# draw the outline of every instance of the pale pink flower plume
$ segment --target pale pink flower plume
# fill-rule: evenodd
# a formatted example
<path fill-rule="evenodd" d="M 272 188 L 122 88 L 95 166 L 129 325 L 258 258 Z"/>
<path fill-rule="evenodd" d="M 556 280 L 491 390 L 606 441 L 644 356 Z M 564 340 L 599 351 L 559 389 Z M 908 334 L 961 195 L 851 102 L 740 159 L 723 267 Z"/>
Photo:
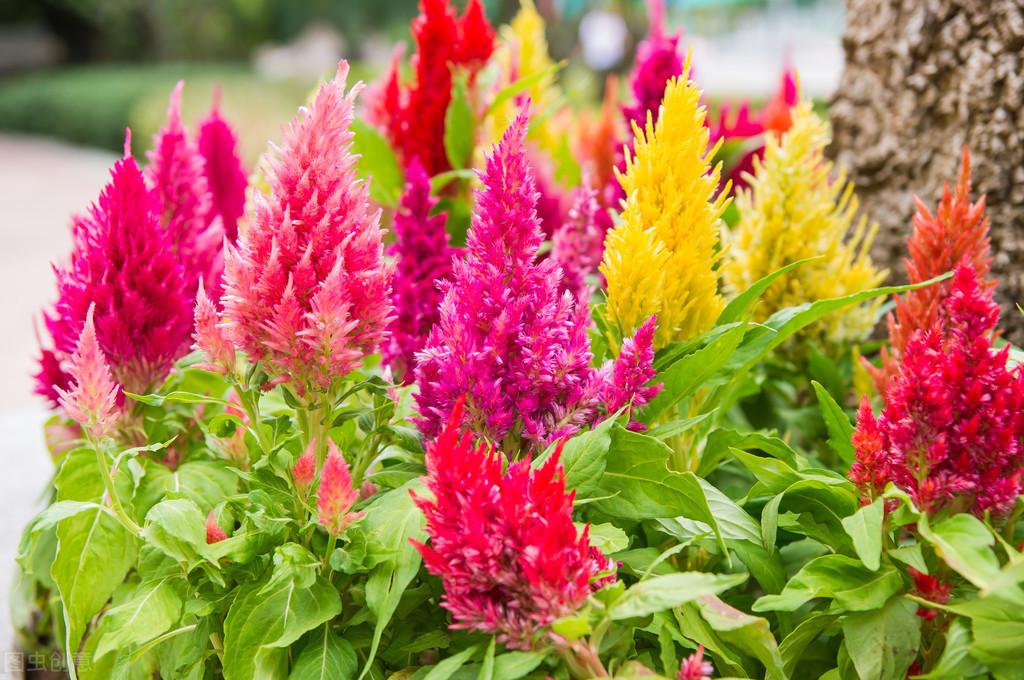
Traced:
<path fill-rule="evenodd" d="M 87 312 L 85 324 L 69 364 L 69 371 L 75 385 L 67 392 L 58 388 L 60 404 L 68 415 L 77 422 L 94 438 L 98 439 L 111 434 L 116 427 L 120 411 L 117 404 L 119 387 L 115 381 L 97 340 L 93 317 L 94 305 Z"/>
<path fill-rule="evenodd" d="M 338 535 L 363 514 L 350 512 L 352 506 L 358 499 L 358 492 L 353 486 L 353 482 L 348 465 L 333 440 L 328 439 L 328 454 L 323 464 L 317 496 L 318 522 L 334 535 Z"/>

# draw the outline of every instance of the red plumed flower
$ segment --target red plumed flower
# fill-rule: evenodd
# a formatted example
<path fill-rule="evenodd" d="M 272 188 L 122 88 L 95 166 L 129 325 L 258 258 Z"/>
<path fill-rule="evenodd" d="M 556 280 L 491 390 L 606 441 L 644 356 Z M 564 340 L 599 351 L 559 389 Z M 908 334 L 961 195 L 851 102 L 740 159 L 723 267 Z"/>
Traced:
<path fill-rule="evenodd" d="M 58 286 L 58 299 L 53 313 L 46 316 L 46 325 L 54 344 L 53 355 L 45 358 L 40 380 L 56 378 L 54 360 L 62 364 L 69 359 L 82 332 L 89 308 L 94 306 L 96 338 L 117 382 L 127 391 L 143 394 L 164 380 L 175 360 L 187 352 L 193 323 L 191 290 L 166 232 L 158 222 L 158 205 L 134 159 L 128 154 L 111 169 L 111 180 L 87 214 L 73 219 L 73 253 L 67 268 L 55 268 Z M 36 389 L 42 394 L 51 388 L 40 383 Z"/>
<path fill-rule="evenodd" d="M 377 351 L 390 320 L 391 266 L 384 261 L 380 211 L 371 207 L 367 185 L 356 177 L 356 157 L 351 153 L 353 101 L 361 85 L 346 93 L 347 62 L 342 61 L 335 79 L 322 86 L 309 110 L 304 109 L 288 130 L 270 168 L 270 196 L 257 195 L 248 230 L 226 251 L 223 305 L 226 327 L 235 344 L 257 360 L 276 383 L 288 382 L 298 395 L 328 391 L 361 363 L 364 357 Z"/>
<path fill-rule="evenodd" d="M 208 514 L 205 525 L 206 539 L 206 544 L 214 544 L 227 539 L 227 535 L 217 522 L 213 509 Z"/>
<path fill-rule="evenodd" d="M 574 492 L 567 492 L 560 457 L 561 447 L 536 471 L 527 459 L 511 464 L 504 473 L 501 453 L 485 444 L 472 445 L 469 433 L 460 436 L 457 428 L 462 416 L 460 403 L 439 438 L 428 446 L 426 457 L 427 472 L 426 485 L 434 498 L 413 496 L 426 517 L 430 545 L 417 544 L 427 570 L 441 578 L 445 592 L 443 605 L 453 616 L 452 628 L 474 630 L 497 635 L 499 641 L 515 649 L 531 649 L 544 628 L 559 618 L 575 612 L 614 567 L 608 559 L 591 547 L 587 530 L 578 531 L 572 520 Z"/>
<path fill-rule="evenodd" d="M 991 343 L 999 314 L 990 292 L 982 287 L 973 268 L 965 264 L 957 268 L 945 305 L 947 313 L 944 333 L 934 329 L 917 332 L 907 344 L 886 393 L 886 405 L 877 420 L 866 404 L 862 405 L 853 442 L 858 455 L 849 476 L 869 496 L 876 496 L 889 481 L 909 493 L 918 507 L 929 513 L 952 504 L 955 510 L 970 510 L 979 515 L 988 509 L 999 515 L 1011 509 L 1021 491 L 1021 475 L 1024 462 L 1024 374 L 1019 368 L 1007 369 L 1008 347 L 995 351 Z"/>
<path fill-rule="evenodd" d="M 926 600 L 939 604 L 944 604 L 949 601 L 951 592 L 951 584 L 943 581 L 936 577 L 921 572 L 909 566 L 907 570 L 913 580 L 916 594 Z M 938 613 L 936 609 L 921 606 L 917 611 L 918 616 L 926 620 L 934 619 Z"/>

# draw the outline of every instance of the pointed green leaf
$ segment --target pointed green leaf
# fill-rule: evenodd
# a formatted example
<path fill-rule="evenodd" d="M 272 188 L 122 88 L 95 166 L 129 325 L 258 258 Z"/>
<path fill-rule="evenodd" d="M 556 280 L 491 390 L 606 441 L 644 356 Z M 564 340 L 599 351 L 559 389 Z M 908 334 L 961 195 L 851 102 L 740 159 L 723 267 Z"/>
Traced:
<path fill-rule="evenodd" d="M 873 571 L 879 569 L 882 544 L 882 540 L 884 512 L 884 500 L 879 498 L 870 504 L 862 507 L 852 515 L 842 519 L 842 525 L 853 542 L 854 548 L 858 556 L 867 568 Z"/>
<path fill-rule="evenodd" d="M 611 618 L 617 620 L 647 616 L 656 612 L 668 610 L 706 595 L 716 594 L 741 584 L 748 579 L 746 574 L 731 574 L 725 575 L 696 572 L 684 572 L 651 577 L 632 586 L 612 605 Z"/>

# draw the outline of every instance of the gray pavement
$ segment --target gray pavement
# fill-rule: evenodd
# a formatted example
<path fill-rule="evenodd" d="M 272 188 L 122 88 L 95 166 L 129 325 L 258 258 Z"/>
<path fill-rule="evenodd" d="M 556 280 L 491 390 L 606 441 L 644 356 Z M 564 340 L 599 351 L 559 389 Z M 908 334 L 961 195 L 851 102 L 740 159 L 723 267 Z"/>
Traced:
<path fill-rule="evenodd" d="M 40 311 L 54 300 L 55 286 L 50 264 L 67 259 L 70 246 L 69 220 L 72 213 L 82 211 L 95 199 L 108 176 L 107 170 L 116 158 L 108 153 L 77 148 L 44 139 L 0 134 L 0 296 L 3 302 L 0 320 L 0 430 L 3 452 L 0 494 L 5 506 L 0 521 L 0 654 L 10 649 L 12 634 L 8 620 L 8 596 L 20 530 L 40 508 L 40 499 L 53 470 L 43 442 L 42 424 L 47 415 L 43 401 L 31 393 L 37 346 L 34 330 Z M 0 678 L 6 677 L 0 664 Z"/>

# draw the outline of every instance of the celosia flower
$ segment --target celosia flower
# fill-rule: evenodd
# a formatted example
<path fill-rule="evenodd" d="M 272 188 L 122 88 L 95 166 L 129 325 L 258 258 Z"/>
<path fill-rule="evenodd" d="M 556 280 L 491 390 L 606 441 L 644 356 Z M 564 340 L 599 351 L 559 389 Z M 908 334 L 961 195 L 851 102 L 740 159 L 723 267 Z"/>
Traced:
<path fill-rule="evenodd" d="M 907 345 L 886 394 L 886 405 L 876 420 L 865 399 L 861 407 L 854 439 L 857 457 L 850 469 L 850 478 L 869 497 L 877 496 L 889 481 L 907 492 L 921 510 L 931 513 L 952 504 L 955 509 L 1002 514 L 1011 509 L 1022 489 L 1021 478 L 1024 461 L 1024 375 L 1019 367 L 1007 369 L 1009 346 L 995 352 L 991 339 L 999 317 L 998 307 L 969 264 L 958 267 L 946 303 L 948 314 L 945 332 L 934 330 L 919 331 Z"/>
<path fill-rule="evenodd" d="M 59 401 L 69 417 L 80 424 L 95 440 L 110 435 L 115 429 L 120 411 L 117 405 L 119 388 L 113 377 L 97 339 L 94 323 L 94 306 L 90 306 L 86 316 L 85 324 L 69 364 L 69 372 L 75 386 L 66 391 L 58 387 Z"/>
<path fill-rule="evenodd" d="M 239 157 L 237 136 L 227 121 L 221 116 L 219 102 L 220 95 L 218 90 L 211 110 L 200 123 L 198 129 L 198 149 L 204 160 L 204 174 L 212 199 L 211 210 L 221 218 L 224 236 L 233 244 L 237 238 L 238 222 L 244 212 L 246 191 L 248 182 L 246 173 Z"/>
<path fill-rule="evenodd" d="M 523 110 L 487 161 L 476 198 L 476 210 L 469 233 L 466 257 L 454 263 L 452 277 L 441 284 L 444 296 L 438 321 L 417 361 L 419 428 L 427 438 L 437 435 L 459 399 L 466 398 L 466 424 L 475 432 L 495 441 L 507 440 L 507 451 L 517 451 L 525 445 L 539 446 L 574 431 L 597 416 L 604 377 L 612 371 L 592 369 L 588 335 L 589 311 L 585 304 L 576 304 L 570 292 L 558 293 L 563 273 L 552 258 L 536 261 L 542 237 L 535 210 L 537 194 L 524 149 L 527 115 Z"/>
<path fill-rule="evenodd" d="M 718 242 L 720 218 L 728 202 L 728 186 L 716 196 L 721 164 L 711 167 L 709 162 L 718 147 L 708 148 L 709 131 L 705 125 L 705 109 L 699 104 L 700 92 L 690 79 L 688 59 L 683 78 L 670 81 L 657 123 L 648 122 L 645 130 L 636 128 L 635 150 L 627 156 L 627 171 L 619 177 L 626 196 L 620 223 L 607 234 L 601 271 L 607 280 L 608 319 L 626 337 L 654 314 L 659 319 L 654 345 L 659 348 L 674 340 L 687 339 L 708 330 L 725 304 L 718 292 L 718 276 L 715 266 L 720 257 Z"/>
<path fill-rule="evenodd" d="M 201 279 L 216 298 L 220 290 L 221 258 L 224 230 L 221 221 L 213 208 L 213 199 L 207 183 L 204 158 L 193 141 L 189 139 L 181 118 L 181 93 L 185 82 L 179 81 L 170 98 L 166 126 L 154 136 L 154 149 L 146 154 L 150 162 L 146 170 L 146 177 L 154 191 L 161 223 L 167 231 L 172 245 L 183 267 L 190 292 L 194 292 L 197 284 Z"/>
<path fill-rule="evenodd" d="M 312 441 L 307 447 L 303 454 L 297 459 L 292 469 L 292 473 L 293 481 L 297 489 L 301 492 L 305 492 L 313 483 L 316 472 L 317 461 L 316 460 L 316 442 Z"/>
<path fill-rule="evenodd" d="M 600 114 L 593 118 L 583 111 L 577 123 L 578 129 L 575 137 L 574 152 L 585 175 L 589 175 L 592 179 L 593 186 L 599 189 L 598 200 L 602 208 L 619 207 L 610 200 L 607 188 L 613 183 L 617 184 L 615 169 L 622 153 L 623 141 L 626 135 L 621 122 L 617 101 L 618 81 L 614 76 L 608 76 L 605 87 L 605 93 Z M 607 227 L 611 227 L 610 218 Z"/>
<path fill-rule="evenodd" d="M 192 300 L 186 279 L 165 231 L 159 226 L 156 202 L 133 158 L 127 155 L 113 166 L 110 182 L 85 216 L 76 217 L 73 223 L 73 250 L 69 267 L 56 269 L 59 297 L 52 315 L 47 315 L 46 326 L 53 340 L 56 358 L 63 363 L 74 350 L 89 308 L 93 306 L 97 340 L 116 380 L 127 392 L 146 393 L 165 378 L 174 361 L 187 352 L 193 323 Z M 42 372 L 48 377 L 53 373 L 51 358 L 47 370 Z"/>
<path fill-rule="evenodd" d="M 996 281 L 988 278 L 990 269 L 989 219 L 985 213 L 984 195 L 974 203 L 970 203 L 971 181 L 969 150 L 964 145 L 961 172 L 955 190 L 951 191 L 947 183 L 942 196 L 934 216 L 916 196 L 917 211 L 913 218 L 913 232 L 907 244 L 910 257 L 905 262 L 909 283 L 921 283 L 951 270 L 965 262 L 970 264 L 978 274 L 984 289 L 995 290 Z M 880 393 L 892 377 L 906 345 L 917 331 L 933 329 L 943 333 L 946 323 L 946 299 L 950 293 L 952 282 L 943 282 L 915 290 L 897 297 L 895 310 L 887 318 L 890 343 L 888 351 L 883 348 L 881 369 L 870 368 Z"/>
<path fill-rule="evenodd" d="M 653 342 L 656 325 L 656 318 L 652 316 L 638 330 L 635 336 L 624 340 L 618 359 L 611 367 L 611 374 L 605 384 L 603 400 L 608 411 L 613 413 L 631 403 L 637 407 L 647 403 L 661 391 L 663 385 L 648 385 L 657 373 L 653 368 L 654 350 Z"/>
<path fill-rule="evenodd" d="M 714 668 L 711 662 L 704 659 L 704 645 L 699 645 L 696 651 L 683 660 L 679 671 L 677 675 L 677 680 L 710 680 L 713 672 Z"/>
<path fill-rule="evenodd" d="M 795 109 L 793 126 L 781 139 L 769 134 L 763 161 L 755 161 L 756 173 L 748 189 L 738 193 L 739 223 L 725 234 L 729 252 L 722 269 L 727 287 L 739 293 L 761 278 L 797 260 L 816 256 L 820 258 L 802 265 L 771 286 L 761 298 L 755 317 L 760 321 L 782 309 L 815 300 L 843 296 L 874 287 L 883 281 L 887 273 L 874 267 L 868 251 L 877 228 L 863 217 L 850 233 L 858 205 L 851 186 L 842 175 L 835 181 L 830 180 L 831 165 L 823 156 L 829 140 L 829 127 L 814 112 L 806 100 Z M 882 299 L 847 308 L 828 317 L 819 327 L 818 335 L 834 345 L 863 339 L 873 328 Z"/>
<path fill-rule="evenodd" d="M 583 185 L 575 190 L 573 204 L 569 211 L 567 220 L 552 236 L 551 256 L 559 265 L 564 272 L 563 290 L 569 290 L 580 304 L 585 304 L 588 293 L 587 277 L 597 271 L 601 258 L 605 234 L 599 222 L 600 208 L 597 199 L 597 192 L 589 186 L 589 182 L 585 180 Z"/>
<path fill-rule="evenodd" d="M 395 243 L 389 248 L 389 254 L 397 260 L 392 292 L 392 301 L 396 315 L 389 328 L 390 336 L 382 347 L 383 360 L 400 380 L 411 384 L 415 365 L 415 353 L 422 349 L 430 330 L 439 318 L 439 307 L 443 296 L 435 282 L 449 278 L 452 268 L 452 259 L 458 251 L 451 247 L 445 227 L 446 217 L 444 213 L 430 215 L 438 201 L 430 196 L 430 180 L 418 159 L 413 159 L 406 169 L 406 188 L 394 220 Z"/>
<path fill-rule="evenodd" d="M 333 535 L 339 535 L 353 522 L 364 514 L 350 512 L 352 506 L 358 498 L 358 493 L 354 488 L 348 465 L 333 440 L 328 439 L 328 453 L 322 468 L 317 494 L 318 522 Z"/>
<path fill-rule="evenodd" d="M 33 375 L 35 382 L 34 393 L 44 397 L 55 407 L 59 405 L 60 392 L 70 390 L 72 379 L 64 369 L 60 358 L 55 350 L 41 347 L 38 361 L 40 369 Z"/>
<path fill-rule="evenodd" d="M 205 525 L 206 541 L 207 544 L 214 544 L 227 539 L 227 535 L 217 522 L 213 509 L 208 514 Z"/>
<path fill-rule="evenodd" d="M 234 346 L 220 322 L 218 311 L 215 305 L 207 296 L 201 280 L 197 292 L 194 316 L 193 348 L 205 352 L 208 362 L 197 364 L 199 368 L 226 375 L 234 371 L 236 359 Z"/>
<path fill-rule="evenodd" d="M 622 108 L 629 128 L 635 125 L 644 130 L 649 118 L 656 124 L 660 115 L 660 109 L 669 81 L 680 77 L 684 72 L 684 62 L 679 50 L 680 32 L 668 37 L 664 31 L 664 0 L 648 0 L 649 26 L 647 37 L 637 45 L 634 68 L 630 78 L 630 89 L 634 102 Z M 687 64 L 686 73 L 690 72 Z M 688 76 L 682 76 L 685 81 Z"/>
<path fill-rule="evenodd" d="M 493 52 L 494 29 L 488 24 L 479 0 L 470 0 L 462 17 L 458 18 L 447 0 L 420 0 L 420 15 L 413 21 L 412 30 L 417 52 L 413 59 L 415 78 L 404 91 L 400 84 L 397 58 L 369 110 L 373 122 L 383 130 L 406 164 L 417 157 L 431 176 L 451 169 L 444 145 L 445 119 L 452 92 L 452 68 L 458 66 L 467 67 L 471 78 Z"/>
<path fill-rule="evenodd" d="M 565 490 L 565 475 L 560 460 L 561 445 L 538 470 L 532 470 L 529 459 L 511 464 L 505 473 L 500 452 L 482 442 L 474 446 L 468 433 L 460 437 L 458 430 L 462 417 L 460 404 L 437 440 L 428 445 L 426 486 L 434 498 L 414 496 L 417 506 L 424 512 L 430 545 L 416 543 L 428 571 L 441 578 L 445 592 L 442 604 L 453 616 L 452 628 L 495 634 L 501 643 L 518 650 L 540 646 L 543 629 L 557 619 L 574 613 L 598 586 L 597 580 L 614 569 L 610 561 L 591 547 L 587 528 L 579 533 L 572 519 L 574 492 Z"/>
<path fill-rule="evenodd" d="M 361 85 L 344 92 L 348 65 L 341 61 L 336 78 L 322 86 L 310 108 L 294 120 L 270 165 L 271 195 L 257 195 L 248 228 L 226 254 L 224 308 L 225 324 L 234 343 L 258 361 L 275 382 L 288 382 L 300 396 L 310 391 L 329 391 L 346 375 L 361 364 L 363 358 L 377 350 L 390 320 L 390 265 L 384 262 L 379 210 L 372 209 L 366 184 L 356 179 L 355 158 L 351 152 L 353 100 Z"/>
<path fill-rule="evenodd" d="M 951 592 L 951 584 L 936 577 L 921 572 L 911 567 L 907 567 L 907 571 L 913 579 L 916 594 L 923 599 L 939 604 L 944 604 L 949 601 Z M 917 615 L 925 620 L 933 620 L 938 614 L 937 609 L 921 606 L 917 609 Z"/>

